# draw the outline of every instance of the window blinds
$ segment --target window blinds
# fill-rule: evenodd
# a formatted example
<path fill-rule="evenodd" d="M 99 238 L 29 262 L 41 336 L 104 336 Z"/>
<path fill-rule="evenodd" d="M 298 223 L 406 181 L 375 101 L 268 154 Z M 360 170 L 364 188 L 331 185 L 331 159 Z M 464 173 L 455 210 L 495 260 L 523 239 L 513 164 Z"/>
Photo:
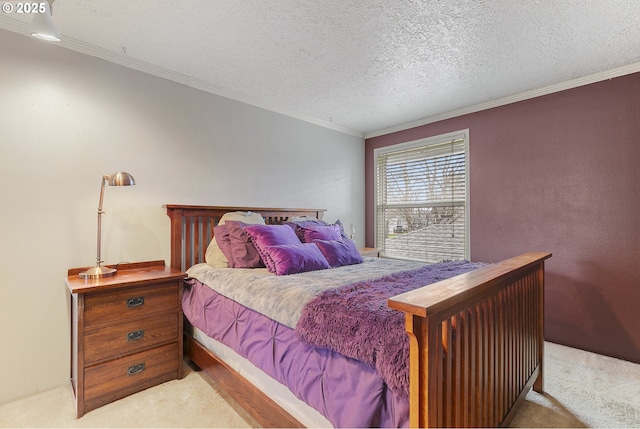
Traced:
<path fill-rule="evenodd" d="M 421 141 L 408 145 L 393 146 L 376 152 L 376 245 L 385 256 L 434 262 L 453 259 L 463 259 L 468 257 L 466 232 L 467 198 L 466 138 L 459 136 L 446 141 Z"/>

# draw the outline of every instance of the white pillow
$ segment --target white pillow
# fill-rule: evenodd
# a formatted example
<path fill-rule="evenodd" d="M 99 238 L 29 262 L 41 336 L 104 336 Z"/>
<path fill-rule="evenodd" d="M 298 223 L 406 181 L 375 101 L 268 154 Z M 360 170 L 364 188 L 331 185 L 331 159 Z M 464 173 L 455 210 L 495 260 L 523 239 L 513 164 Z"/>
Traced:
<path fill-rule="evenodd" d="M 205 253 L 205 261 L 211 266 L 215 268 L 228 268 L 229 266 L 227 258 L 220 249 L 214 236 L 210 242 Z M 264 219 L 260 214 L 251 212 L 239 212 L 229 212 L 224 214 L 219 221 L 218 225 L 222 225 L 227 221 L 240 221 L 249 224 L 256 224 L 265 225 Z"/>

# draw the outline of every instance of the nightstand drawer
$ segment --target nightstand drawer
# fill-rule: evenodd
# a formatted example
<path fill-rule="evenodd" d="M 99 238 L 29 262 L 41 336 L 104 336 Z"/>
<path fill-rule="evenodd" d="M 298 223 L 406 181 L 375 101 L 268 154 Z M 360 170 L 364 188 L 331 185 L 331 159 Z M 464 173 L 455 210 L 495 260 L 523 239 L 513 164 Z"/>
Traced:
<path fill-rule="evenodd" d="M 80 418 L 87 412 L 136 392 L 183 376 L 183 317 L 181 305 L 185 273 L 166 266 L 163 260 L 119 264 L 117 275 L 95 278 L 81 278 L 78 274 L 87 268 L 70 268 L 65 282 L 70 293 L 71 339 L 71 354 L 70 379 L 75 401 L 76 416 Z"/>
<path fill-rule="evenodd" d="M 183 363 L 179 362 L 179 351 L 175 343 L 110 361 L 105 363 L 86 368 L 84 376 L 85 381 L 84 392 L 87 408 L 94 408 L 90 405 L 93 400 L 102 402 L 105 397 L 114 400 L 144 389 L 163 381 L 177 378 L 179 366 Z"/>
<path fill-rule="evenodd" d="M 123 323 L 118 323 L 111 326 L 106 326 L 86 331 L 84 336 L 85 358 L 85 364 L 89 365 L 96 361 L 132 352 L 141 349 L 177 339 L 178 331 L 178 312 L 168 313 Z"/>
<path fill-rule="evenodd" d="M 142 287 L 132 287 L 108 293 L 87 294 L 85 298 L 84 320 L 86 327 L 106 323 L 113 326 L 116 320 L 137 316 L 141 316 L 164 310 L 177 309 L 179 305 L 177 292 L 182 281 L 174 281 L 169 283 L 164 283 Z"/>

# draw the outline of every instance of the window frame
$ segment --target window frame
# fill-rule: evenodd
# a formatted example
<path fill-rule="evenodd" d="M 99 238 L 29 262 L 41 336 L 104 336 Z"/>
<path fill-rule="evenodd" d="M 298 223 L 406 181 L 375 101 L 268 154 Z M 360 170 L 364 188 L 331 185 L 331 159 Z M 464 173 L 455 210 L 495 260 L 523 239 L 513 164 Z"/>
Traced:
<path fill-rule="evenodd" d="M 378 224 L 378 211 L 379 204 L 378 199 L 379 195 L 378 160 L 379 156 L 390 153 L 441 144 L 460 139 L 464 139 L 465 169 L 464 217 L 464 258 L 470 260 L 470 187 L 469 173 L 470 169 L 469 156 L 469 130 L 466 129 L 457 131 L 433 136 L 373 149 L 374 171 L 373 177 L 374 183 L 374 246 L 384 253 L 384 249 L 378 241 L 379 237 Z"/>

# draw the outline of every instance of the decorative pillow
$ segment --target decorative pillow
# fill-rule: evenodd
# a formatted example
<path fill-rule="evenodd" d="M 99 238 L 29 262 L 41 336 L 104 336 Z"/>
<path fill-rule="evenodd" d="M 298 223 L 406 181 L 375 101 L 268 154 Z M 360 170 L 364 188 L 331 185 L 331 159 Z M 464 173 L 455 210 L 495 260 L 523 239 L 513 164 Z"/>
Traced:
<path fill-rule="evenodd" d="M 333 269 L 341 266 L 363 263 L 363 259 L 358 250 L 355 244 L 351 239 L 344 239 L 338 240 L 315 240 L 314 242 L 325 257 L 325 258 Z"/>
<path fill-rule="evenodd" d="M 344 228 L 340 220 L 338 218 L 334 224 L 335 226 L 336 224 L 339 228 L 341 236 L 346 239 L 349 239 L 348 235 L 345 233 Z"/>
<path fill-rule="evenodd" d="M 303 227 L 299 227 L 302 233 L 303 240 L 302 241 L 306 243 L 313 243 L 313 241 L 317 239 L 322 240 L 337 240 L 341 239 L 340 229 L 339 226 L 334 224 L 335 225 L 311 225 Z"/>
<path fill-rule="evenodd" d="M 216 240 L 212 239 L 209 244 L 206 251 L 205 255 L 205 259 L 206 263 L 215 268 L 225 268 L 229 267 L 228 259 L 224 254 L 220 248 Z M 215 226 L 214 228 L 214 235 L 215 233 Z"/>
<path fill-rule="evenodd" d="M 246 232 L 246 228 L 250 225 L 240 221 L 227 221 L 225 224 L 228 231 L 230 242 L 230 249 L 233 257 L 228 260 L 233 262 L 232 268 L 255 268 L 264 267 L 261 256 L 252 241 L 251 236 Z"/>
<path fill-rule="evenodd" d="M 276 268 L 268 253 L 264 250 L 267 246 L 271 246 L 293 244 L 302 244 L 295 233 L 289 226 L 283 225 L 250 225 L 245 230 L 251 238 L 261 257 L 268 270 L 273 273 L 276 273 Z"/>
<path fill-rule="evenodd" d="M 207 248 L 205 255 L 205 261 L 211 266 L 215 268 L 224 268 L 229 267 L 228 259 L 227 258 L 218 245 L 217 240 L 212 239 Z M 227 220 L 232 220 L 241 221 L 247 224 L 265 224 L 264 218 L 259 213 L 235 211 L 237 212 L 229 212 L 224 214 L 219 220 L 218 225 L 224 225 Z M 214 228 L 214 235 L 215 233 L 215 226 Z"/>
<path fill-rule="evenodd" d="M 214 238 L 220 250 L 228 262 L 228 267 L 233 267 L 233 254 L 231 248 L 229 233 L 227 224 L 223 224 L 214 227 Z"/>
<path fill-rule="evenodd" d="M 301 242 L 304 242 L 304 237 L 303 232 L 301 229 L 302 227 L 315 226 L 325 226 L 329 225 L 328 223 L 318 219 L 310 217 L 305 216 L 303 217 L 293 217 L 289 218 L 289 220 L 282 223 L 283 225 L 287 225 L 293 229 L 296 233 Z"/>
<path fill-rule="evenodd" d="M 302 228 L 310 226 L 338 226 L 340 234 L 342 238 L 349 238 L 347 234 L 345 233 L 343 225 L 338 218 L 333 225 L 321 220 L 311 217 L 305 216 L 303 217 L 292 217 L 287 220 L 281 224 L 287 225 L 294 229 L 299 239 L 303 242 L 305 242 L 303 232 L 301 229 Z"/>
<path fill-rule="evenodd" d="M 268 253 L 275 266 L 275 271 L 276 275 L 286 275 L 311 271 L 327 269 L 331 268 L 326 259 L 315 244 L 311 243 L 300 243 L 298 244 L 293 244 L 266 246 L 263 250 Z"/>

